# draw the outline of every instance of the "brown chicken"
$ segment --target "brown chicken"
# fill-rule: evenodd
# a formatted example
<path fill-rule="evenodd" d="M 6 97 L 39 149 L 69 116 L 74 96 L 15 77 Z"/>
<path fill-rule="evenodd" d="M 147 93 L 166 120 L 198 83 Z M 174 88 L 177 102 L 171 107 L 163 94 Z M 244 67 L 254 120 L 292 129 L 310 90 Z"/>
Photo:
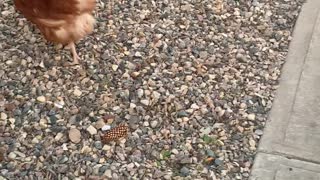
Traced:
<path fill-rule="evenodd" d="M 96 0 L 14 0 L 15 5 L 17 10 L 21 12 L 26 18 L 37 26 L 43 35 L 47 40 L 55 43 L 59 43 L 65 45 L 69 45 L 71 52 L 73 56 L 73 64 L 78 64 L 80 59 L 78 55 L 74 44 L 93 31 L 95 20 L 92 13 L 96 5 Z"/>

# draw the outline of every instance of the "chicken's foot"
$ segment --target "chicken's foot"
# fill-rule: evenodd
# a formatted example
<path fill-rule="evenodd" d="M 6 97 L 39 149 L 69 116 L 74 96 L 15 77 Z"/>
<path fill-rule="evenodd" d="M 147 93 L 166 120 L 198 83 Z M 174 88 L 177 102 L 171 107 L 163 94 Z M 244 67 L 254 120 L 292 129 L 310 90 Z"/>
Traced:
<path fill-rule="evenodd" d="M 71 65 L 75 65 L 79 64 L 80 57 L 78 55 L 76 49 L 75 44 L 76 43 L 72 42 L 70 43 L 69 44 L 70 50 L 72 54 L 73 58 L 73 63 L 72 61 Z"/>

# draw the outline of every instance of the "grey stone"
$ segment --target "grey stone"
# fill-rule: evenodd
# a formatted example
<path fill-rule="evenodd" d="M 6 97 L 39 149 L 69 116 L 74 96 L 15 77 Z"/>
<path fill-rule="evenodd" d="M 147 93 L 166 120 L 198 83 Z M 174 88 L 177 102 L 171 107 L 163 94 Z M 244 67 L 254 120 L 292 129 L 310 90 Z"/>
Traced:
<path fill-rule="evenodd" d="M 184 168 L 183 166 L 180 170 L 181 175 L 184 176 L 188 176 L 190 172 L 190 170 L 188 168 L 184 166 Z"/>

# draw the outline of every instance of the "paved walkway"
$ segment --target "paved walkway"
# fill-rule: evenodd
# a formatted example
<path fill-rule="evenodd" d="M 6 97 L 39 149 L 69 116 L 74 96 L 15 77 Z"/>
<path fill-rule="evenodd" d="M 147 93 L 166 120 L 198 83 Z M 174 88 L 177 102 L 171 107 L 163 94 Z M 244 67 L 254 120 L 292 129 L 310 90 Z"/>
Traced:
<path fill-rule="evenodd" d="M 320 0 L 307 0 L 303 7 L 297 22 L 286 63 L 283 70 L 278 91 L 265 129 L 265 133 L 262 138 L 251 174 L 250 180 L 320 180 Z"/>

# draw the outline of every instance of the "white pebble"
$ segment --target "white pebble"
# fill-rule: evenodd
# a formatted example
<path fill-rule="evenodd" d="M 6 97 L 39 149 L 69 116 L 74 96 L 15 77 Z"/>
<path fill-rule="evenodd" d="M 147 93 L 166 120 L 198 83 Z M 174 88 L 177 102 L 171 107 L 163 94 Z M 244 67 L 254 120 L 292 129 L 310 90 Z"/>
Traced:
<path fill-rule="evenodd" d="M 26 162 L 29 162 L 33 159 L 31 157 L 27 157 L 23 160 Z"/>
<path fill-rule="evenodd" d="M 131 170 L 135 167 L 134 163 L 130 163 L 129 165 L 128 163 L 127 169 L 131 169 Z"/>
<path fill-rule="evenodd" d="M 59 133 L 55 136 L 55 140 L 58 141 L 63 137 L 63 134 L 61 133 Z"/>
<path fill-rule="evenodd" d="M 92 148 L 88 147 L 90 146 L 85 146 L 81 149 L 81 153 L 85 153 L 84 154 L 88 153 L 92 151 Z"/>
<path fill-rule="evenodd" d="M 65 102 L 62 101 L 54 103 L 54 106 L 60 109 L 64 107 L 64 103 Z"/>
<path fill-rule="evenodd" d="M 6 120 L 8 116 L 6 115 L 8 114 L 6 114 L 2 112 L 1 111 L 0 118 L 2 120 Z"/>
<path fill-rule="evenodd" d="M 14 160 L 15 159 L 17 155 L 13 152 L 10 152 L 8 156 L 9 159 Z"/>
<path fill-rule="evenodd" d="M 138 89 L 137 91 L 137 95 L 140 99 L 144 94 L 144 90 L 142 89 Z"/>
<path fill-rule="evenodd" d="M 97 133 L 96 127 L 95 129 L 91 124 L 87 129 L 88 132 L 92 135 L 98 134 Z"/>
<path fill-rule="evenodd" d="M 119 111 L 121 109 L 120 106 L 114 106 L 112 109 L 115 111 Z"/>
<path fill-rule="evenodd" d="M 41 128 L 46 128 L 47 126 L 47 120 L 45 119 L 40 119 L 39 124 Z"/>
<path fill-rule="evenodd" d="M 112 67 L 113 71 L 117 71 L 118 67 L 118 65 L 112 65 Z"/>
<path fill-rule="evenodd" d="M 112 147 L 108 145 L 104 145 L 102 149 L 106 151 L 110 150 L 111 148 Z"/>
<path fill-rule="evenodd" d="M 149 104 L 149 100 L 146 99 L 139 101 L 144 105 L 148 106 Z"/>
<path fill-rule="evenodd" d="M 35 144 L 39 143 L 39 139 L 38 141 L 37 137 L 34 137 L 31 142 L 33 143 L 31 144 Z"/>
<path fill-rule="evenodd" d="M 247 106 L 245 103 L 241 103 L 240 106 L 241 109 L 245 109 Z"/>
<path fill-rule="evenodd" d="M 158 99 L 160 98 L 161 94 L 156 91 L 153 91 L 152 95 L 153 93 L 153 98 Z"/>
<path fill-rule="evenodd" d="M 193 76 L 189 75 L 188 74 L 185 78 L 186 81 L 191 81 L 193 78 Z"/>
<path fill-rule="evenodd" d="M 136 109 L 136 104 L 132 103 L 130 103 L 130 108 L 134 109 L 135 107 Z"/>
<path fill-rule="evenodd" d="M 147 121 L 146 121 L 142 124 L 146 127 L 148 127 L 149 126 L 149 122 Z"/>
<path fill-rule="evenodd" d="M 109 169 L 107 169 L 104 174 L 105 177 L 106 175 L 106 177 L 111 179 L 112 177 L 112 171 Z"/>
<path fill-rule="evenodd" d="M 73 93 L 74 95 L 78 97 L 82 95 L 82 93 L 79 89 L 75 89 Z"/>
<path fill-rule="evenodd" d="M 151 127 L 154 128 L 158 125 L 158 121 L 155 120 L 151 122 Z"/>
<path fill-rule="evenodd" d="M 104 125 L 101 129 L 102 131 L 106 131 L 111 129 L 111 126 L 109 125 Z"/>
<path fill-rule="evenodd" d="M 44 103 L 46 100 L 47 99 L 43 96 L 39 96 L 38 98 L 37 96 L 37 101 L 38 101 L 42 103 Z"/>
<path fill-rule="evenodd" d="M 199 109 L 200 107 L 196 104 L 192 104 L 191 107 L 193 109 Z"/>
<path fill-rule="evenodd" d="M 9 65 L 13 64 L 13 61 L 9 60 L 5 62 L 7 63 L 5 64 Z"/>
<path fill-rule="evenodd" d="M 179 151 L 176 149 L 172 149 L 171 153 L 172 152 L 174 154 L 179 154 Z"/>
<path fill-rule="evenodd" d="M 255 147 L 256 146 L 256 142 L 252 139 L 249 140 L 249 144 L 251 147 Z"/>
<path fill-rule="evenodd" d="M 1 14 L 5 17 L 13 13 L 9 11 L 3 11 Z"/>
<path fill-rule="evenodd" d="M 67 143 L 65 143 L 62 145 L 62 149 L 65 151 L 67 151 L 68 150 Z"/>
<path fill-rule="evenodd" d="M 141 57 L 142 56 L 141 52 L 136 52 L 135 55 L 137 57 Z"/>
<path fill-rule="evenodd" d="M 247 119 L 252 121 L 255 120 L 255 114 L 249 114 L 247 117 Z"/>

